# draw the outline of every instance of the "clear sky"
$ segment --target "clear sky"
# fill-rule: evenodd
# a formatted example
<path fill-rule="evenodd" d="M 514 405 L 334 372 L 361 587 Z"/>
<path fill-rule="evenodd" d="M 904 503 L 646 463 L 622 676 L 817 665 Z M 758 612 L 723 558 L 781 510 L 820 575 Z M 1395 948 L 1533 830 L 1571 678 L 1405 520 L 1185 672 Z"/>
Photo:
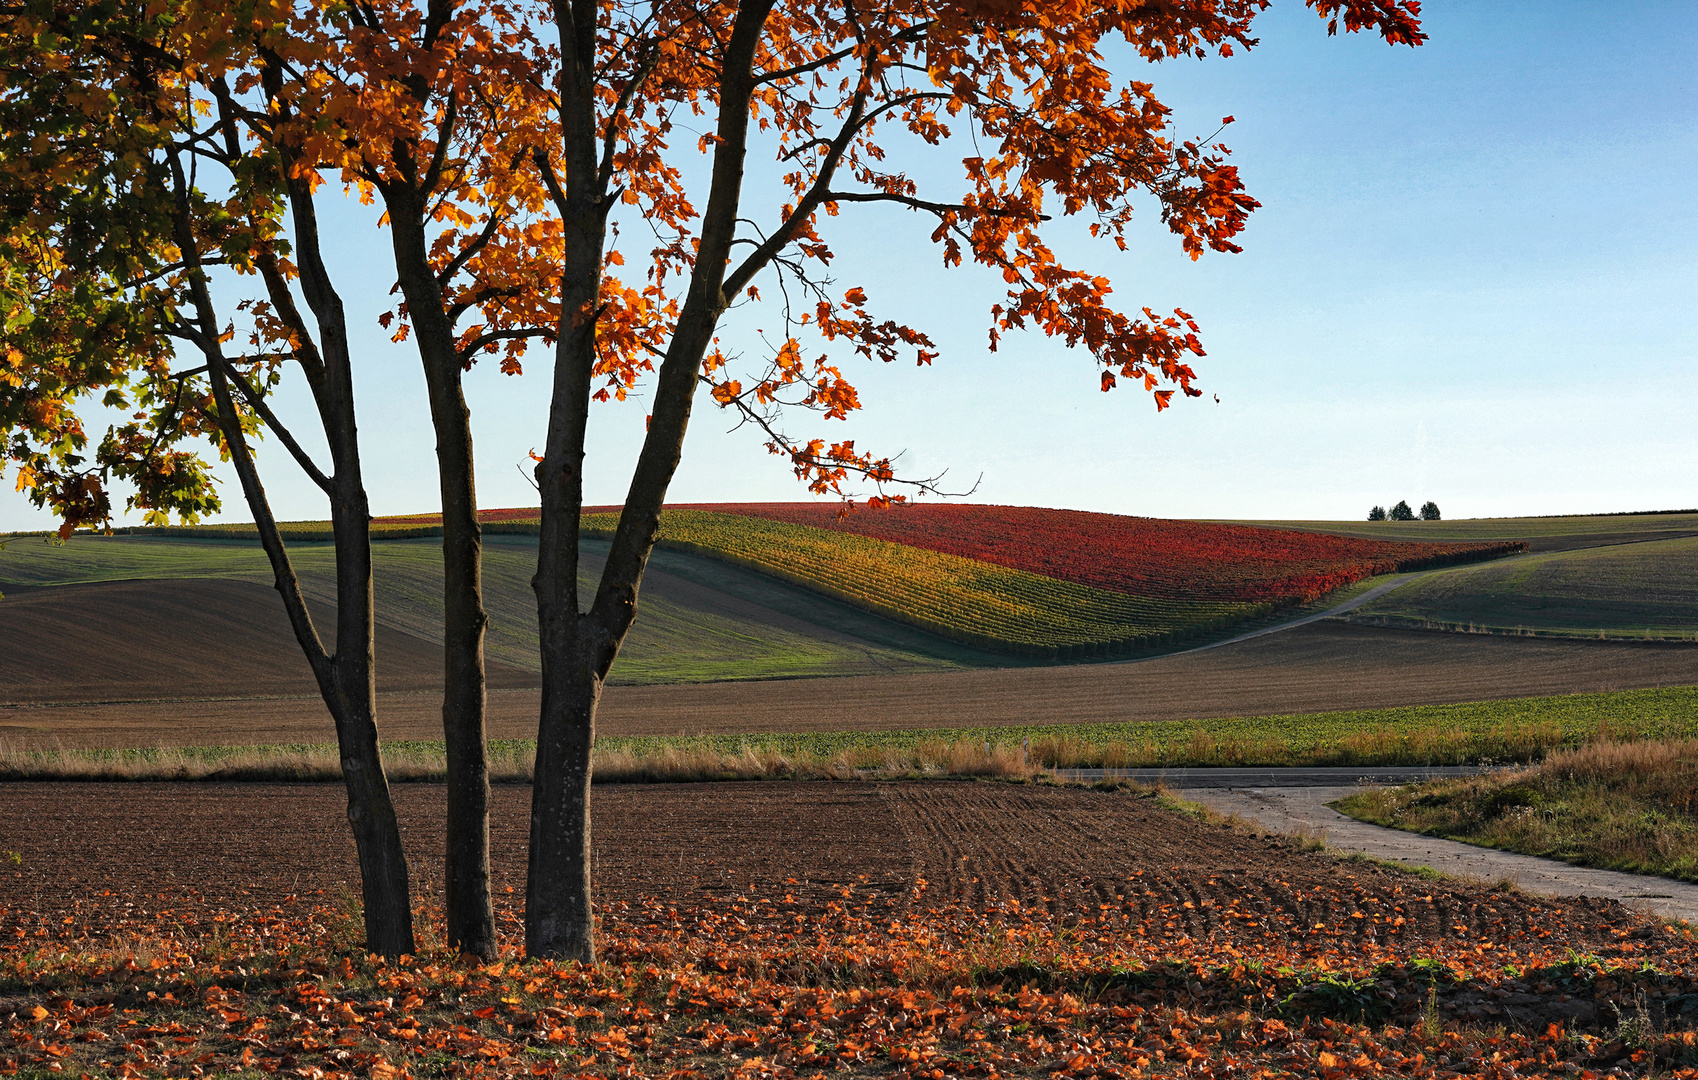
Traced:
<path fill-rule="evenodd" d="M 847 367 L 867 406 L 848 428 L 796 418 L 793 433 L 853 434 L 862 447 L 895 454 L 913 475 L 942 471 L 979 501 L 1178 517 L 1357 519 L 1374 503 L 1437 501 L 1448 518 L 1698 507 L 1698 211 L 1698 70 L 1692 63 L 1698 3 L 1428 0 L 1426 46 L 1392 49 L 1373 37 L 1326 37 L 1324 25 L 1295 0 L 1278 0 L 1259 22 L 1260 46 L 1229 60 L 1169 62 L 1147 73 L 1184 135 L 1210 135 L 1225 114 L 1237 118 L 1222 136 L 1261 208 L 1241 238 L 1245 253 L 1188 260 L 1154 214 L 1146 214 L 1126 255 L 1058 233 L 1072 261 L 1110 276 L 1123 307 L 1186 308 L 1201 322 L 1208 355 L 1194 362 L 1205 394 L 1159 414 L 1141 391 L 1100 392 L 1090 359 L 1039 337 L 1009 338 L 994 356 L 986 350 L 986 308 L 1001 292 L 985 273 L 943 270 L 923 220 L 904 212 L 846 212 L 828 233 L 840 286 L 864 285 L 879 311 L 929 330 L 944 354 L 931 369 Z M 434 447 L 416 354 L 374 326 L 393 279 L 387 239 L 358 207 L 337 211 L 335 260 L 354 324 L 368 484 L 377 514 L 436 509 Z M 467 377 L 478 441 L 480 503 L 491 508 L 535 503 L 519 466 L 543 440 L 548 366 L 539 352 L 519 379 L 482 366 Z M 806 499 L 784 465 L 714 408 L 699 406 L 672 496 L 676 502 Z M 587 470 L 591 502 L 620 502 L 648 408 L 638 399 L 596 413 Z M 261 456 L 280 518 L 324 517 L 319 496 L 273 443 Z M 0 494 L 0 530 L 46 526 L 8 483 Z M 733 341 L 763 325 L 760 309 L 736 311 L 726 334 Z M 228 520 L 248 518 L 233 479 L 225 488 Z M 299 394 L 284 399 L 299 431 L 312 421 Z M 760 218 L 775 212 L 756 186 L 744 207 Z"/>

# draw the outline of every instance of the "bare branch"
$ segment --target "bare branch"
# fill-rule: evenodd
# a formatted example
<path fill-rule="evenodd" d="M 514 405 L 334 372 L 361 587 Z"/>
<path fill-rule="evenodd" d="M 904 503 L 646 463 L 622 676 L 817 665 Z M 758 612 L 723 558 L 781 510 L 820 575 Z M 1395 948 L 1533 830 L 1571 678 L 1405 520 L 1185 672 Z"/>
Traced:
<path fill-rule="evenodd" d="M 758 427 L 768 438 L 772 445 L 779 448 L 796 463 L 818 469 L 843 469 L 870 479 L 882 491 L 885 484 L 896 484 L 914 488 L 920 493 L 946 498 L 965 498 L 975 493 L 983 475 L 966 492 L 946 492 L 939 486 L 947 471 L 922 479 L 906 479 L 894 476 L 882 478 L 874 477 L 872 467 L 823 457 L 798 448 L 796 442 L 776 428 L 775 418 L 749 404 L 744 394 L 723 403 L 724 407 L 735 409 L 740 417 L 737 427 L 749 424 Z M 702 375 L 701 382 L 711 387 L 713 381 Z"/>
<path fill-rule="evenodd" d="M 480 349 L 503 340 L 524 339 L 540 337 L 551 339 L 556 331 L 549 328 L 528 328 L 511 330 L 493 331 L 480 335 L 456 354 L 462 365 L 467 364 Z"/>
<path fill-rule="evenodd" d="M 445 288 L 463 266 L 490 242 L 505 217 L 500 213 L 492 211 L 484 228 L 478 237 L 461 251 L 437 276 L 438 285 Z"/>
<path fill-rule="evenodd" d="M 258 413 L 265 423 L 278 437 L 310 479 L 328 496 L 335 498 L 334 482 L 318 468 L 309 455 L 272 411 L 257 388 L 221 353 L 217 357 L 218 362 L 237 387 L 248 404 Z"/>

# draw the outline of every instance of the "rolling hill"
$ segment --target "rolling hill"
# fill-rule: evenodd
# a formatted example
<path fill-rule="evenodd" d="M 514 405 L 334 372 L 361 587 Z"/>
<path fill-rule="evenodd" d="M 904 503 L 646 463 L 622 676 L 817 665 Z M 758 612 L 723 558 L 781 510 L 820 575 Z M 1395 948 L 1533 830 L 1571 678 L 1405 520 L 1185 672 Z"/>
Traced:
<path fill-rule="evenodd" d="M 1173 521 L 1033 508 L 927 504 L 843 516 L 821 504 L 727 504 L 667 507 L 659 543 L 677 572 L 659 593 L 660 603 L 614 677 L 649 682 L 651 654 L 670 670 L 657 676 L 668 680 L 837 673 L 851 659 L 900 668 L 1029 660 L 1066 661 L 1148 653 L 1207 639 L 1379 574 L 1501 556 L 1522 548 L 1506 541 L 1423 542 L 1368 540 L 1250 526 Z M 536 510 L 517 508 L 482 513 L 493 542 L 485 565 L 494 624 L 490 655 L 522 666 L 536 653 L 528 589 L 530 555 L 513 558 L 518 536 L 537 532 Z M 437 619 L 434 557 L 418 555 L 437 522 L 430 514 L 374 521 L 384 566 L 377 579 L 387 617 L 398 627 L 432 638 Z M 319 521 L 286 525 L 285 535 L 302 546 L 302 578 L 326 600 L 328 527 Z M 179 543 L 234 542 L 253 535 L 251 525 L 127 530 L 130 538 Z M 731 610 L 680 584 L 688 579 L 720 592 L 735 581 L 740 602 L 800 612 L 809 629 L 735 605 Z M 610 508 L 591 508 L 582 525 L 589 540 L 610 539 L 618 520 Z M 134 548 L 127 554 L 114 550 L 81 572 L 112 576 L 140 556 Z M 600 569 L 592 542 L 584 591 Z M 729 574 L 727 566 L 757 573 L 765 585 Z M 771 627 L 751 635 L 740 628 L 747 617 Z M 212 573 L 233 574 L 227 553 Z M 840 640 L 844 630 L 874 650 Z M 879 619 L 846 617 L 846 606 Z M 680 609 L 668 597 L 686 595 Z"/>
<path fill-rule="evenodd" d="M 1520 634 L 1698 641 L 1698 537 L 1608 544 L 1598 547 L 1550 551 L 1503 564 L 1463 567 L 1424 577 L 1364 605 L 1349 616 L 1353 621 L 1391 626 Z"/>
<path fill-rule="evenodd" d="M 1384 706 L 1698 683 L 1698 648 L 1688 644 L 1557 641 L 1430 633 L 1329 621 L 1219 649 L 1083 668 L 1041 667 L 1041 659 L 971 646 L 731 561 L 667 545 L 656 552 L 643 595 L 643 613 L 614 670 L 601 725 L 611 733 L 807 730 L 1183 718 Z M 0 736 L 99 745 L 324 740 L 324 712 L 274 593 L 263 553 L 235 527 L 78 537 L 63 546 L 20 535 L 0 545 L 0 635 L 10 646 L 0 670 Z M 381 710 L 389 737 L 427 738 L 440 728 L 440 553 L 429 521 L 380 522 L 377 562 Z M 530 580 L 536 544 L 517 510 L 491 526 L 487 552 L 492 731 L 511 738 L 535 731 L 537 656 Z M 1426 583 L 1477 574 L 1495 595 L 1513 595 L 1549 573 L 1597 577 L 1580 558 L 1614 560 L 1657 543 L 1619 547 L 1621 536 L 1667 535 L 1670 519 L 1559 519 L 1568 544 L 1617 542 L 1618 546 L 1439 570 Z M 810 544 L 873 541 L 903 559 L 952 554 L 860 535 L 827 522 L 823 528 L 743 515 L 750 528 L 802 528 Z M 330 546 L 307 539 L 293 545 L 304 582 L 323 621 L 333 594 Z M 1465 540 L 1525 539 L 1534 532 L 1447 522 Z M 1289 608 L 1212 632 L 1215 639 L 1291 616 Z M 592 587 L 606 542 L 590 539 L 582 584 Z M 1633 599 L 1635 566 L 1611 563 L 1620 596 Z M 970 586 L 1033 572 L 989 563 Z M 1674 540 L 1666 550 L 1674 566 L 1691 551 Z M 712 525 L 721 511 L 703 509 L 695 523 Z M 1207 603 L 1262 604 L 1226 598 Z"/>

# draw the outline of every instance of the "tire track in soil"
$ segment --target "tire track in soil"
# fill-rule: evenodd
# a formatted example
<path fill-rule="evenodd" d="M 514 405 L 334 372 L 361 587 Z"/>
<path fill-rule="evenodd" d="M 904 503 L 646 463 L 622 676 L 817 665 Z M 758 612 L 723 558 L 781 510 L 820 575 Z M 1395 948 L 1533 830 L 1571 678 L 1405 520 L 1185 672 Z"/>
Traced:
<path fill-rule="evenodd" d="M 1610 900 L 1534 898 L 1454 881 L 1441 882 L 1300 850 L 1289 841 L 1195 821 L 1133 794 L 1007 784 L 939 781 L 885 784 L 820 782 L 610 786 L 596 790 L 594 844 L 598 902 L 606 912 L 650 898 L 679 910 L 740 896 L 808 915 L 836 902 L 878 900 L 895 914 L 953 907 L 1012 925 L 1040 912 L 1091 933 L 1135 935 L 1150 941 L 1208 940 L 1246 949 L 1291 944 L 1303 950 L 1347 950 L 1371 942 L 1411 949 L 1430 942 L 1503 943 L 1651 958 L 1670 948 L 1645 918 Z M 21 862 L 0 861 L 0 936 L 25 924 L 10 908 L 73 917 L 72 932 L 115 930 L 134 912 L 271 908 L 288 895 L 319 904 L 358 887 L 339 785 L 9 784 L 0 787 L 0 850 L 17 852 Z M 529 788 L 497 787 L 491 822 L 495 892 L 507 920 L 522 902 Z M 395 794 L 418 892 L 434 893 L 443 843 L 441 787 L 403 784 Z"/>

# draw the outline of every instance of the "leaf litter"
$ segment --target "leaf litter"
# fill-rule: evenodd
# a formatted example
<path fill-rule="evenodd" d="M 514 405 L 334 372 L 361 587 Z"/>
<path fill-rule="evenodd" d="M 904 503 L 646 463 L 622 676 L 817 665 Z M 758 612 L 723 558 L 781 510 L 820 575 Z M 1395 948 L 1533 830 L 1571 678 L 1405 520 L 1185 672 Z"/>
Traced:
<path fill-rule="evenodd" d="M 328 876 L 295 891 L 257 863 L 223 876 L 188 830 L 174 884 L 156 865 L 100 865 L 104 888 L 53 889 L 52 874 L 30 874 L 33 849 L 0 880 L 0 1074 L 208 1077 L 229 1073 L 303 1078 L 432 1076 L 775 1077 L 834 1075 L 909 1077 L 1366 1076 L 1692 1074 L 1698 978 L 1689 931 L 1652 922 L 1609 902 L 1538 898 L 1467 883 L 1430 881 L 1171 814 L 1140 794 L 963 784 L 693 786 L 694 818 L 680 817 L 680 795 L 648 787 L 605 809 L 602 846 L 657 820 L 732 872 L 708 876 L 650 849 L 603 849 L 598 967 L 528 960 L 519 955 L 518 892 L 502 892 L 503 957 L 479 966 L 440 949 L 434 894 L 421 888 L 421 954 L 389 964 L 358 949 L 358 913 Z M 860 863 L 828 839 L 833 804 L 867 817 L 880 802 L 894 804 L 893 827 L 860 833 Z M 722 813 L 747 813 L 761 792 L 784 829 L 747 819 L 743 846 L 764 853 L 733 860 Z M 325 836 L 322 814 L 304 812 L 266 839 L 286 850 L 295 831 Z M 844 872 L 828 881 L 803 850 L 812 835 Z M 1295 902 L 1273 903 L 1270 878 Z M 114 852 L 134 836 L 104 835 Z M 1034 829 L 1042 843 L 1013 842 Z"/>

